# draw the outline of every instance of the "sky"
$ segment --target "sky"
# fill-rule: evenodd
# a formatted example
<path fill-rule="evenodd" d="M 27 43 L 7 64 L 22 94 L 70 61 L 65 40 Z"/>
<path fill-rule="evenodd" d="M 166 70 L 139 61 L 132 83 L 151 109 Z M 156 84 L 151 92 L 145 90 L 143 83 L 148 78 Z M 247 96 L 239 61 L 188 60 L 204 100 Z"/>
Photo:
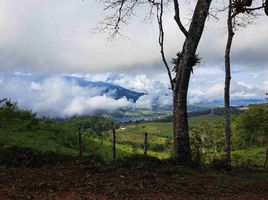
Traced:
<path fill-rule="evenodd" d="M 161 60 L 158 43 L 158 31 L 155 19 L 149 19 L 145 17 L 146 8 L 142 8 L 137 11 L 135 18 L 131 19 L 129 24 L 122 28 L 123 37 L 117 38 L 112 41 L 108 39 L 108 33 L 98 28 L 108 12 L 103 11 L 103 6 L 99 1 L 87 0 L 34 0 L 16 1 L 0 0 L 0 98 L 8 97 L 16 100 L 21 107 L 29 109 L 52 116 L 61 116 L 90 113 L 104 105 L 110 110 L 127 107 L 150 108 L 156 103 L 167 105 L 172 103 L 166 72 Z M 268 35 L 268 17 L 262 14 L 255 19 L 253 24 L 236 31 L 232 52 L 232 77 L 231 94 L 233 98 L 263 98 L 268 90 Z M 198 54 L 202 59 L 200 64 L 195 67 L 190 83 L 189 100 L 191 104 L 197 103 L 207 100 L 219 99 L 223 97 L 224 77 L 224 51 L 226 40 L 225 12 L 218 15 L 218 20 L 210 16 L 198 49 Z M 134 105 L 125 99 L 114 100 L 108 96 L 104 96 L 94 88 L 83 88 L 73 82 L 69 82 L 62 77 L 68 75 L 92 81 L 103 81 L 120 85 L 128 89 L 148 93 Z M 167 8 L 164 17 L 164 28 L 166 35 L 165 51 L 169 62 L 174 57 L 177 51 L 181 50 L 184 39 L 173 19 L 173 13 L 171 8 Z M 186 4 L 182 8 L 182 22 L 187 25 L 192 5 Z M 212 8 L 220 7 L 219 1 L 214 1 Z"/>

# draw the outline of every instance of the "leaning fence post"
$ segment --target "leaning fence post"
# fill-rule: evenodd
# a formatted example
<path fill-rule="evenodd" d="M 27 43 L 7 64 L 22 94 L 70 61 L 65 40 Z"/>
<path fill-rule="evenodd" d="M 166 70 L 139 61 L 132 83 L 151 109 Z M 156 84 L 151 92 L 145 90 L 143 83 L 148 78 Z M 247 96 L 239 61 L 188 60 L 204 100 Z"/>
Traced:
<path fill-rule="evenodd" d="M 263 168 L 266 168 L 267 163 L 268 159 L 268 146 L 266 150 L 265 162 Z"/>
<path fill-rule="evenodd" d="M 115 161 L 116 157 L 116 135 L 115 128 L 112 129 L 113 133 L 113 158 Z"/>
<path fill-rule="evenodd" d="M 148 142 L 148 136 L 147 132 L 145 132 L 144 137 L 144 155 L 147 156 Z"/>
<path fill-rule="evenodd" d="M 82 138 L 82 132 L 80 128 L 78 131 L 78 137 L 79 151 L 79 158 L 81 158 L 83 153 L 83 149 Z"/>

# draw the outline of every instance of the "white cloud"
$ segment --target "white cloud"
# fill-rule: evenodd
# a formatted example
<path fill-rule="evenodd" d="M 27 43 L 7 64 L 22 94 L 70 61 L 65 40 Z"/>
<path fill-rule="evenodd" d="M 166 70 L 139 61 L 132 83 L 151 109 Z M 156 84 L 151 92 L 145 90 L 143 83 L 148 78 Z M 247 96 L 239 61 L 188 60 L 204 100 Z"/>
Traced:
<path fill-rule="evenodd" d="M 107 35 L 103 33 L 95 34 L 91 32 L 104 17 L 102 8 L 93 1 L 84 1 L 62 0 L 47 1 L 35 0 L 20 1 L 0 0 L 0 73 L 0 82 L 1 86 L 0 97 L 9 97 L 18 101 L 21 106 L 35 111 L 45 115 L 58 116 L 87 113 L 91 113 L 104 107 L 108 110 L 114 110 L 131 106 L 138 108 L 152 108 L 157 105 L 167 106 L 172 104 L 172 96 L 169 88 L 169 82 L 162 63 L 157 42 L 158 36 L 158 30 L 155 23 L 143 23 L 143 11 L 138 13 L 135 20 L 124 30 L 128 39 L 119 39 L 110 44 L 106 39 Z M 240 98 L 263 97 L 264 93 L 268 92 L 267 31 L 267 18 L 260 17 L 255 21 L 257 25 L 251 25 L 236 32 L 232 52 L 232 81 L 231 91 L 232 97 Z M 225 16 L 219 21 L 209 20 L 200 43 L 198 50 L 199 55 L 202 59 L 202 63 L 194 68 L 194 72 L 191 78 L 189 93 L 189 103 L 198 103 L 205 100 L 223 98 L 224 76 L 224 51 L 226 40 Z M 116 100 L 109 97 L 113 91 L 106 95 L 102 95 L 102 88 L 86 88 L 79 86 L 78 82 L 65 80 L 60 74 L 65 74 L 91 81 L 102 81 L 120 85 L 126 88 L 147 93 L 134 104 L 123 98 Z M 166 36 L 165 48 L 168 62 L 181 49 L 184 38 L 174 21 L 172 12 L 166 12 L 164 19 L 164 25 Z M 184 24 L 188 23 L 187 16 L 182 18 Z M 32 74 L 40 74 L 45 73 L 41 78 Z M 4 71 L 13 74 L 8 76 Z M 182 7 L 182 15 L 186 10 Z"/>
<path fill-rule="evenodd" d="M 154 100 L 151 96 L 147 95 L 142 96 L 136 103 L 136 107 L 134 108 L 143 109 L 147 109 L 145 108 L 149 109 L 152 109 L 153 107 L 153 102 L 154 104 L 153 100 Z"/>
<path fill-rule="evenodd" d="M 89 98 L 82 97 L 74 98 L 69 104 L 63 111 L 63 114 L 69 116 L 85 114 L 92 113 L 99 110 L 104 111 L 111 111 L 109 112 L 116 111 L 114 110 L 125 108 L 123 109 L 130 108 L 132 103 L 130 102 L 125 98 L 123 98 L 116 100 L 106 96 L 107 95 L 102 95 L 104 96 L 97 96 Z"/>
<path fill-rule="evenodd" d="M 256 78 L 259 76 L 255 73 L 251 73 L 250 76 L 255 79 Z"/>
<path fill-rule="evenodd" d="M 31 73 L 25 73 L 18 71 L 14 72 L 14 75 L 21 76 L 31 76 Z"/>
<path fill-rule="evenodd" d="M 40 80 L 37 82 L 31 81 L 31 79 L 23 76 L 10 76 L 4 76 L 5 86 L 1 91 L 0 98 L 4 98 L 7 97 L 17 101 L 20 107 L 33 110 L 41 115 L 48 115 L 54 117 L 58 117 L 69 116 L 77 114 L 79 115 L 84 114 L 89 114 L 99 110 L 112 111 L 121 108 L 127 108 L 133 103 L 125 98 L 123 98 L 116 100 L 111 97 L 102 94 L 102 88 L 92 87 L 81 87 L 74 81 L 67 80 L 60 76 L 50 77 Z"/>
<path fill-rule="evenodd" d="M 42 90 L 42 88 L 41 84 L 35 82 L 31 82 L 30 88 L 33 90 Z"/>
<path fill-rule="evenodd" d="M 120 39 L 109 44 L 106 39 L 107 35 L 103 33 L 93 34 L 93 30 L 104 17 L 104 13 L 101 6 L 94 1 L 75 1 L 69 0 L 45 1 L 37 0 L 17 1 L 1 0 L 0 5 L 0 11 L 1 15 L 0 22 L 0 70 L 17 70 L 26 71 L 70 73 L 92 73 L 98 71 L 105 72 L 117 69 L 129 71 L 128 69 L 134 70 L 136 68 L 152 71 L 159 70 L 159 67 L 153 68 L 148 66 L 154 66 L 161 62 L 158 43 L 157 44 L 158 34 L 157 25 L 154 18 L 151 23 L 143 23 L 144 10 L 138 12 L 131 24 L 124 29 L 128 39 Z M 244 66 L 250 66 L 259 67 L 267 65 L 267 29 L 265 17 L 260 17 L 254 21 L 258 25 L 251 25 L 247 28 L 237 32 L 234 39 L 234 45 L 232 49 L 232 60 L 234 64 Z M 204 32 L 198 51 L 203 63 L 210 64 L 223 65 L 224 48 L 226 41 L 226 36 L 225 17 L 218 21 L 211 19 L 207 22 L 207 27 Z M 176 52 L 181 50 L 184 38 L 173 19 L 173 12 L 166 12 L 164 19 L 164 25 L 166 36 L 166 40 L 165 49 L 168 60 L 175 56 Z M 182 7 L 182 14 L 187 13 L 182 19 L 185 24 L 188 22 L 187 18 L 189 11 L 186 7 Z M 205 73 L 218 73 L 213 70 Z M 249 39 L 249 34 L 254 36 Z M 214 6 L 218 6 L 218 1 Z"/>
<path fill-rule="evenodd" d="M 72 75 L 81 79 L 69 78 L 57 75 L 53 76 L 41 77 L 37 75 L 25 76 L 19 73 L 19 75 L 0 73 L 0 84 L 2 83 L 0 94 L 0 98 L 10 98 L 17 101 L 20 107 L 33 110 L 41 115 L 48 115 L 54 117 L 59 117 L 86 114 L 90 114 L 102 110 L 109 112 L 119 109 L 128 109 L 132 108 L 137 109 L 143 108 L 152 109 L 159 106 L 164 107 L 172 105 L 172 93 L 169 87 L 167 77 L 165 73 L 156 74 L 152 77 L 142 74 L 134 75 L 110 73 L 98 74 L 74 74 Z M 208 68 L 195 68 L 193 76 L 190 85 L 188 99 L 190 104 L 200 103 L 203 101 L 212 101 L 218 99 L 223 99 L 224 79 L 224 73 L 222 69 L 214 67 Z M 254 72 L 258 77 L 264 76 L 265 78 L 249 79 L 254 70 L 243 73 L 234 73 L 231 83 L 231 98 L 263 98 L 268 87 L 268 73 Z M 128 101 L 124 96 L 116 100 L 112 97 L 116 91 L 110 90 L 104 94 L 105 87 L 101 86 L 91 86 L 89 87 L 81 86 L 78 81 L 84 78 L 90 81 L 104 81 L 113 84 L 117 84 L 129 89 L 137 91 L 146 91 L 146 94 L 137 100 L 136 103 Z"/>

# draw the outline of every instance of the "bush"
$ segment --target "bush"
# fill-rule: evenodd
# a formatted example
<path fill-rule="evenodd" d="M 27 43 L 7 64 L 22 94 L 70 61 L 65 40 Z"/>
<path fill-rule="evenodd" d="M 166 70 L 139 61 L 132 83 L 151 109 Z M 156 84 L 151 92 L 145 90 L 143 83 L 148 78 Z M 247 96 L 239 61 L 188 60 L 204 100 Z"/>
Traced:
<path fill-rule="evenodd" d="M 5 148 L 1 148 L 0 151 L 0 164 L 3 165 L 15 166 L 18 167 L 18 166 L 33 167 L 38 168 L 44 166 L 51 166 L 55 165 L 60 162 L 65 161 L 67 161 L 73 159 L 72 157 L 63 155 L 57 154 L 53 152 L 44 152 L 44 153 L 30 148 L 13 146 L 14 147 Z"/>

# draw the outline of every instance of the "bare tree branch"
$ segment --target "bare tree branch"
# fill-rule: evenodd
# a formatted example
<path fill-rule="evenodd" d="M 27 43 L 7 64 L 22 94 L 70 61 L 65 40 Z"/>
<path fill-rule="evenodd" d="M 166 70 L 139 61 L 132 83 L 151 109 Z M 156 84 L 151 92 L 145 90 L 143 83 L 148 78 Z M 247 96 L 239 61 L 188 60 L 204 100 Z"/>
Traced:
<path fill-rule="evenodd" d="M 109 32 L 110 36 L 110 38 L 114 38 L 118 35 L 122 35 L 120 33 L 120 29 L 122 25 L 123 24 L 127 24 L 128 21 L 131 16 L 134 15 L 134 10 L 137 5 L 140 4 L 144 3 L 144 1 L 136 0 L 99 0 L 102 1 L 105 6 L 104 9 L 105 11 L 109 10 L 113 10 L 113 14 L 110 15 L 106 17 L 102 24 L 101 30 L 104 30 Z"/>
<path fill-rule="evenodd" d="M 186 37 L 188 37 L 188 33 L 187 31 L 181 22 L 180 17 L 180 13 L 178 0 L 174 0 L 174 8 L 175 14 L 174 18 L 177 24 L 182 32 L 185 36 Z"/>
<path fill-rule="evenodd" d="M 247 13 L 257 10 L 263 9 L 265 6 L 265 4 L 263 4 L 263 5 L 258 7 L 252 8 L 245 8 L 245 10 Z"/>
<path fill-rule="evenodd" d="M 101 0 L 105 5 L 105 6 L 104 10 L 108 10 L 110 9 L 114 11 L 112 15 L 107 17 L 106 17 L 103 29 L 107 31 L 107 30 L 110 31 L 110 39 L 114 38 L 118 35 L 120 35 L 119 31 L 122 25 L 122 24 L 126 24 L 131 16 L 134 15 L 134 9 L 139 5 L 147 4 L 151 6 L 150 11 L 150 16 L 154 15 L 153 14 L 153 12 L 156 8 L 157 15 L 157 19 L 159 30 L 159 35 L 158 42 L 160 46 L 160 51 L 162 59 L 168 74 L 171 89 L 173 89 L 173 86 L 172 75 L 165 56 L 164 49 L 164 35 L 163 23 L 162 19 L 163 19 L 164 6 L 166 3 L 166 5 L 171 1 L 169 0 Z"/>
<path fill-rule="evenodd" d="M 172 91 L 174 88 L 174 86 L 172 77 L 170 69 L 168 63 L 167 63 L 164 51 L 164 33 L 162 17 L 163 17 L 163 0 L 161 0 L 160 4 L 157 7 L 157 17 L 159 29 L 159 43 L 161 50 L 160 50 L 163 62 L 166 68 L 168 75 Z"/>

